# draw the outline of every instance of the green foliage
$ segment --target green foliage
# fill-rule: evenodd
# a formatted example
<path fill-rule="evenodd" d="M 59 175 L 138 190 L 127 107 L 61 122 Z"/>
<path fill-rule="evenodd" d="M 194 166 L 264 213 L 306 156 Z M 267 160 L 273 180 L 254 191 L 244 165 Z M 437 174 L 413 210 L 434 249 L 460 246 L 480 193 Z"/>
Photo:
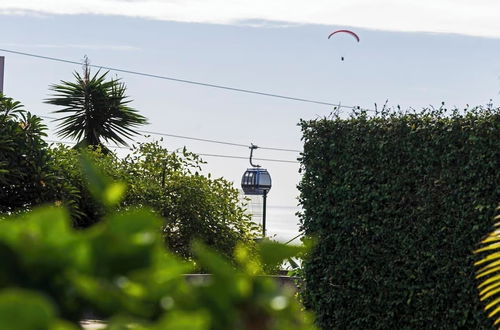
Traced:
<path fill-rule="evenodd" d="M 105 153 L 89 148 L 86 153 L 88 158 L 95 162 L 107 176 L 120 181 L 128 188 L 118 208 L 125 209 L 141 206 L 150 207 L 165 219 L 162 227 L 162 231 L 170 250 L 181 256 L 188 258 L 192 256 L 190 246 L 192 240 L 197 239 L 214 248 L 227 257 L 231 258 L 237 242 L 243 242 L 250 246 L 258 233 L 258 229 L 239 203 L 238 192 L 231 183 L 221 178 L 215 179 L 199 174 L 201 161 L 198 156 L 184 150 L 182 154 L 172 153 L 161 147 L 158 142 L 141 144 L 134 148 L 131 154 L 123 159 L 119 159 L 112 153 Z M 60 146 L 51 150 L 52 168 L 56 169 L 59 176 L 65 177 L 66 181 L 80 191 L 80 196 L 77 201 L 80 214 L 74 216 L 75 226 L 80 227 L 87 227 L 93 224 L 106 213 L 105 206 L 95 202 L 86 185 L 87 180 L 92 181 L 100 194 L 93 194 L 101 200 L 106 200 L 105 191 L 101 188 L 107 182 L 96 182 L 95 175 L 84 175 L 81 170 L 79 151 Z M 124 189 L 119 184 L 115 184 L 114 189 Z"/>
<path fill-rule="evenodd" d="M 500 109 L 479 108 L 469 109 L 462 113 L 441 108 L 414 113 L 389 113 L 385 111 L 372 117 L 363 112 L 356 113 L 346 120 L 338 117 L 302 122 L 304 149 L 302 161 L 303 178 L 299 188 L 303 207 L 302 228 L 306 234 L 317 238 L 317 243 L 304 264 L 305 283 L 304 298 L 306 304 L 316 312 L 318 324 L 325 329 L 484 329 L 490 326 L 483 313 L 474 285 L 473 248 L 490 227 L 490 219 L 500 195 L 500 147 Z"/>
<path fill-rule="evenodd" d="M 120 159 L 114 154 L 99 147 L 90 146 L 84 150 L 86 157 L 96 163 L 106 175 L 118 182 L 108 190 L 102 189 L 109 182 L 99 182 L 99 176 L 88 168 L 83 172 L 80 162 L 81 149 L 76 150 L 61 146 L 49 148 L 43 140 L 45 128 L 40 119 L 25 111 L 20 103 L 0 95 L 0 214 L 25 211 L 44 203 L 68 206 L 75 227 L 84 228 L 91 226 L 112 210 L 148 206 L 164 218 L 163 234 L 170 249 L 179 255 L 187 258 L 191 257 L 190 241 L 197 239 L 213 247 L 230 259 L 237 242 L 244 242 L 250 246 L 258 233 L 258 229 L 240 204 L 237 191 L 231 183 L 221 178 L 200 175 L 202 161 L 198 156 L 185 150 L 180 154 L 167 151 L 158 142 L 139 144 L 127 158 Z M 115 200 L 126 187 L 128 188 L 121 201 Z M 88 190 L 87 181 L 91 181 L 94 191 Z"/>
<path fill-rule="evenodd" d="M 86 181 L 87 180 L 80 163 L 81 156 L 79 150 L 69 148 L 62 145 L 49 147 L 49 166 L 55 177 L 61 178 L 63 180 L 77 192 L 75 200 L 75 206 L 72 210 L 71 215 L 73 222 L 73 227 L 82 228 L 90 226 L 98 221 L 105 213 L 104 205 L 98 202 L 93 198 Z M 93 149 L 89 149 L 86 155 L 101 167 L 106 167 L 103 165 L 108 165 L 107 167 L 112 168 L 113 161 L 111 155 L 104 157 L 99 148 Z"/>
<path fill-rule="evenodd" d="M 0 213 L 11 213 L 28 209 L 35 205 L 45 202 L 54 202 L 65 203 L 74 208 L 76 193 L 66 182 L 53 174 L 49 165 L 50 159 L 47 145 L 44 141 L 46 127 L 42 124 L 41 119 L 28 113 L 19 102 L 0 94 Z"/>
<path fill-rule="evenodd" d="M 52 303 L 42 295 L 25 290 L 13 289 L 5 289 L 0 292 L 0 329 L 30 330 L 46 329 L 63 330 L 76 330 L 77 327 L 65 322 L 56 319 L 56 314 L 55 309 Z"/>
<path fill-rule="evenodd" d="M 128 138 L 138 133 L 133 129 L 148 122 L 147 120 L 134 109 L 129 106 L 130 101 L 125 94 L 127 86 L 118 79 L 105 80 L 108 72 L 102 74 L 98 71 L 95 75 L 91 77 L 88 62 L 86 58 L 83 77 L 78 72 L 74 73 L 75 82 L 63 81 L 57 85 L 52 85 L 51 89 L 55 94 L 45 102 L 62 107 L 54 112 L 65 116 L 58 120 L 60 121 L 58 134 L 62 137 L 70 137 L 79 141 L 78 146 L 101 146 L 104 150 L 103 141 L 112 141 L 119 144 L 127 145 L 122 137 Z"/>
<path fill-rule="evenodd" d="M 164 243 L 158 228 L 162 220 L 149 211 L 138 209 L 110 213 L 101 221 L 89 229 L 77 231 L 71 228 L 68 212 L 61 208 L 45 207 L 0 223 L 0 328 L 5 329 L 75 329 L 80 319 L 89 313 L 108 320 L 107 329 L 314 329 L 310 315 L 303 311 L 291 292 L 280 288 L 270 278 L 263 276 L 262 265 L 265 260 L 280 261 L 272 257 L 272 248 L 263 247 L 261 257 L 257 258 L 243 245 L 239 245 L 235 252 L 237 264 L 233 264 L 202 243 L 194 244 L 194 262 L 213 272 L 208 281 L 186 281 L 183 275 L 193 269 L 193 264 L 181 261 L 165 250 Z M 280 249 L 280 259 L 292 255 L 298 248 L 273 246 Z M 95 182 L 103 183 L 104 191 L 114 191 L 108 179 L 96 178 Z M 87 175 L 98 175 L 96 171 L 84 160 Z"/>
<path fill-rule="evenodd" d="M 500 310 L 500 299 L 499 295 L 500 289 L 500 255 L 499 251 L 500 245 L 500 232 L 498 228 L 500 227 L 500 204 L 497 208 L 497 213 L 494 219 L 495 223 L 495 229 L 485 238 L 481 242 L 481 247 L 474 252 L 481 256 L 481 259 L 474 264 L 479 268 L 476 272 L 476 279 L 481 280 L 477 287 L 479 291 L 480 300 L 486 305 L 485 310 L 489 312 L 488 317 L 494 319 L 494 325 L 498 328 L 500 325 L 500 318 L 499 314 Z"/>
<path fill-rule="evenodd" d="M 238 193 L 231 183 L 222 178 L 214 179 L 209 176 L 204 176 L 199 174 L 201 161 L 198 156 L 183 150 L 182 154 L 170 153 L 157 142 L 142 144 L 122 162 L 130 180 L 125 180 L 130 189 L 124 201 L 124 206 L 133 205 L 146 205 L 151 207 L 162 215 L 166 219 L 163 232 L 170 249 L 180 255 L 187 257 L 191 256 L 190 243 L 194 238 L 200 240 L 229 257 L 234 249 L 236 242 L 241 241 L 250 244 L 257 233 L 255 226 L 239 204 Z"/>
<path fill-rule="evenodd" d="M 100 201 L 107 207 L 112 207 L 118 204 L 122 199 L 125 188 L 125 184 L 118 182 L 112 182 L 99 171 L 95 166 L 90 166 L 92 164 L 88 155 L 84 153 L 80 155 L 80 163 L 83 170 L 84 178 L 88 184 L 91 193 L 95 199 Z"/>

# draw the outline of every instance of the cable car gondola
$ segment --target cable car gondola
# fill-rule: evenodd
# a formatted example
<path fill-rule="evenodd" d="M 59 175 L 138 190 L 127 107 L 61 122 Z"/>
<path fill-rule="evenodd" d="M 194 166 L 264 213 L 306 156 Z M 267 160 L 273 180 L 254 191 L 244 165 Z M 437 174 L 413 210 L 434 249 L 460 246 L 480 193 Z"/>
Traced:
<path fill-rule="evenodd" d="M 246 195 L 263 195 L 263 212 L 262 217 L 263 237 L 267 236 L 266 235 L 266 203 L 267 195 L 271 188 L 272 184 L 271 177 L 268 171 L 262 168 L 258 165 L 252 163 L 253 150 L 258 148 L 258 146 L 251 144 L 250 149 L 251 149 L 249 161 L 252 168 L 248 168 L 243 175 L 241 183 L 241 187 Z"/>
<path fill-rule="evenodd" d="M 262 195 L 266 194 L 270 191 L 272 183 L 271 181 L 271 177 L 268 171 L 265 169 L 257 167 L 252 168 L 248 168 L 243 175 L 241 183 L 241 187 L 246 195 Z"/>

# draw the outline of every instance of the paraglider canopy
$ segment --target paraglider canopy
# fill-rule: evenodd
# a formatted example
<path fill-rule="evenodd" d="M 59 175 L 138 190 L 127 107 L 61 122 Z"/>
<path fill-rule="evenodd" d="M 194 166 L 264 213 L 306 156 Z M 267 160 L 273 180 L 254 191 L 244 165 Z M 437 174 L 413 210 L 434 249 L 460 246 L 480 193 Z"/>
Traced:
<path fill-rule="evenodd" d="M 328 40 L 329 39 L 335 34 L 340 33 L 345 33 L 349 34 L 354 37 L 359 43 L 360 39 L 358 35 L 352 31 L 348 30 L 338 30 L 333 32 L 328 36 Z"/>
<path fill-rule="evenodd" d="M 355 38 L 358 43 L 360 40 L 359 36 L 355 33 L 353 31 L 347 30 L 337 30 L 333 32 L 328 36 L 328 40 L 329 39 L 334 35 L 338 33 L 344 33 L 350 35 Z M 344 61 L 344 56 L 341 56 L 341 61 Z"/>

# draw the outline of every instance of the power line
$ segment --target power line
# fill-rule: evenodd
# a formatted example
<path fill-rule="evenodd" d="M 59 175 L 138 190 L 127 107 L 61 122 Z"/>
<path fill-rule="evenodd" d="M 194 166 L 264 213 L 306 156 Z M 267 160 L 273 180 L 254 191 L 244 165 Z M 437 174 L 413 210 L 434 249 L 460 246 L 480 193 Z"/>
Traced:
<path fill-rule="evenodd" d="M 68 141 L 52 140 L 48 139 L 44 141 L 51 143 L 64 144 L 70 144 L 74 145 L 77 143 L 72 141 Z M 130 150 L 131 148 L 124 146 L 120 146 L 106 145 L 102 144 L 105 146 L 109 148 L 121 149 L 125 149 Z"/>
<path fill-rule="evenodd" d="M 195 81 L 184 79 L 152 74 L 129 70 L 90 64 L 87 66 L 96 68 L 125 73 L 166 80 L 208 87 L 228 90 L 232 91 L 252 94 L 290 100 L 295 101 L 311 103 L 322 105 L 333 106 L 339 108 L 356 109 L 360 109 L 360 107 L 354 106 L 348 106 L 326 102 L 289 96 L 265 92 L 256 91 L 252 90 L 220 85 Z M 15 54 L 60 62 L 80 65 L 83 63 L 75 61 L 29 53 L 5 49 L 0 49 L 0 51 Z"/>
<path fill-rule="evenodd" d="M 228 145 L 248 148 L 251 147 L 247 145 L 217 140 L 208 139 L 178 135 L 166 133 L 149 131 L 141 130 L 137 130 L 137 132 L 156 135 L 161 136 L 171 137 L 198 141 L 212 143 Z M 271 147 L 260 147 L 259 145 L 259 149 L 271 150 L 278 151 L 291 152 L 300 153 L 300 150 Z M 54 120 L 60 120 L 60 118 L 53 117 L 42 115 L 38 117 Z"/>
<path fill-rule="evenodd" d="M 243 144 L 234 143 L 222 141 L 207 139 L 191 137 L 184 136 L 165 133 L 155 132 L 150 131 L 136 130 L 139 132 L 148 134 L 152 134 L 162 136 L 179 138 L 183 139 L 187 139 L 205 142 L 229 145 L 248 148 L 248 146 Z"/>
<path fill-rule="evenodd" d="M 228 158 L 239 159 L 243 159 L 247 160 L 249 159 L 248 157 L 238 156 L 224 155 L 212 154 L 208 154 L 196 153 L 201 156 L 216 157 Z M 284 160 L 274 159 L 260 158 L 256 158 L 252 157 L 253 160 L 266 161 L 276 162 L 287 163 L 294 163 L 298 164 L 299 163 L 298 161 Z"/>
<path fill-rule="evenodd" d="M 229 145 L 241 147 L 249 148 L 250 146 L 243 144 L 234 143 L 230 142 L 215 140 L 200 138 L 184 136 L 158 132 L 146 131 L 140 130 L 136 130 L 139 132 L 148 134 L 152 134 L 162 136 L 172 137 L 199 141 L 220 144 Z M 301 151 L 300 150 L 269 147 L 260 147 L 260 146 L 257 148 L 261 149 L 278 151 L 293 152 L 300 153 Z"/>
<path fill-rule="evenodd" d="M 209 157 L 229 158 L 232 159 L 243 159 L 247 160 L 250 158 L 242 156 L 226 155 L 214 154 L 196 153 L 197 155 Z M 257 158 L 253 158 L 254 160 L 265 161 L 284 163 L 293 163 L 298 164 L 299 162 L 298 161 L 284 160 L 279 159 Z M 76 144 L 75 142 L 69 141 L 47 140 L 46 139 L 47 142 L 61 144 Z M 122 146 L 119 146 L 105 145 L 106 147 L 111 148 L 126 149 L 131 150 L 131 148 Z M 179 151 L 174 152 L 179 154 Z"/>
<path fill-rule="evenodd" d="M 258 149 L 272 150 L 276 151 L 293 152 L 299 153 L 301 152 L 300 150 L 290 149 L 277 148 L 271 147 L 264 147 L 258 146 Z"/>
<path fill-rule="evenodd" d="M 296 239 L 304 235 L 305 234 L 301 233 L 297 235 L 293 238 L 282 244 L 286 245 L 290 243 Z"/>

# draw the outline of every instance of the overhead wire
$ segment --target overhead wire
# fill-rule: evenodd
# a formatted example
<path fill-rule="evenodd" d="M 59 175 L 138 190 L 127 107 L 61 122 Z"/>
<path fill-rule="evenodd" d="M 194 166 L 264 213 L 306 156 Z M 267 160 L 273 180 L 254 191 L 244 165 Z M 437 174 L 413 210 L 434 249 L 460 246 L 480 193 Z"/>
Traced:
<path fill-rule="evenodd" d="M 282 244 L 286 245 L 290 243 L 296 239 L 304 235 L 303 233 L 300 233 L 294 237 L 293 238 L 289 240 Z"/>
<path fill-rule="evenodd" d="M 165 133 L 155 132 L 151 131 L 137 130 L 139 132 L 147 134 L 151 134 L 156 135 L 170 137 L 185 139 L 193 140 L 197 141 L 213 143 L 220 144 L 236 146 L 241 147 L 248 147 L 247 145 L 229 142 L 215 140 L 200 138 L 177 135 Z"/>
<path fill-rule="evenodd" d="M 202 82 L 178 78 L 154 74 L 145 73 L 143 72 L 117 68 L 107 66 L 88 64 L 89 67 L 103 69 L 118 72 L 160 79 L 201 86 L 227 90 L 237 92 L 239 92 L 284 99 L 295 101 L 311 103 L 322 105 L 332 106 L 337 108 L 356 109 L 362 109 L 358 106 L 354 106 L 340 105 L 342 104 L 315 100 L 296 97 L 266 92 L 262 92 L 253 90 L 234 87 Z M 0 51 L 20 55 L 42 59 L 72 64 L 82 65 L 82 62 L 75 61 L 29 53 L 0 48 Z M 368 109 L 363 110 L 372 111 Z"/>
<path fill-rule="evenodd" d="M 249 148 L 251 147 L 245 144 L 235 143 L 224 141 L 193 137 L 171 134 L 167 133 L 150 131 L 144 130 L 137 130 L 137 132 L 147 134 L 169 137 L 192 140 L 211 143 L 227 145 Z M 260 146 L 257 148 L 267 150 L 280 151 L 300 153 L 300 150 L 271 147 L 262 147 Z M 41 115 L 39 117 L 52 120 L 59 120 L 60 118 L 53 117 L 49 116 Z"/>
<path fill-rule="evenodd" d="M 296 101 L 314 103 L 322 105 L 334 106 L 337 109 L 343 108 L 354 109 L 361 109 L 360 107 L 354 106 L 350 106 L 320 101 L 282 95 L 270 93 L 219 85 L 183 79 L 164 76 L 111 67 L 98 65 L 88 64 L 88 66 L 96 68 L 148 77 L 173 81 L 216 88 L 265 96 L 274 97 Z M 137 130 L 138 132 L 148 134 L 201 141 L 206 142 L 229 145 L 249 148 L 250 146 L 236 143 L 193 137 L 172 134 L 160 132 L 147 131 Z M 16 51 L 8 49 L 0 48 L 0 51 L 15 54 L 48 60 L 71 64 L 81 65 L 81 62 L 46 56 L 31 53 Z M 260 149 L 267 150 L 290 152 L 301 152 L 300 150 L 271 147 L 259 146 Z M 50 119 L 58 120 L 58 118 L 44 116 L 40 116 Z M 369 109 L 362 109 L 368 111 L 374 111 Z"/>
<path fill-rule="evenodd" d="M 200 156 L 213 157 L 225 158 L 236 159 L 241 159 L 248 160 L 248 157 L 241 156 L 227 155 L 215 154 L 199 153 L 195 153 Z M 258 158 L 253 158 L 254 160 L 263 161 L 275 162 L 284 163 L 292 163 L 296 164 L 300 163 L 298 161 L 284 160 L 280 159 Z M 65 144 L 76 144 L 75 142 L 71 141 L 49 140 L 45 140 L 50 143 Z M 107 145 L 103 145 L 109 148 L 125 149 L 130 150 L 132 149 L 129 147 L 121 146 Z M 180 151 L 175 151 L 175 153 L 180 153 Z"/>

